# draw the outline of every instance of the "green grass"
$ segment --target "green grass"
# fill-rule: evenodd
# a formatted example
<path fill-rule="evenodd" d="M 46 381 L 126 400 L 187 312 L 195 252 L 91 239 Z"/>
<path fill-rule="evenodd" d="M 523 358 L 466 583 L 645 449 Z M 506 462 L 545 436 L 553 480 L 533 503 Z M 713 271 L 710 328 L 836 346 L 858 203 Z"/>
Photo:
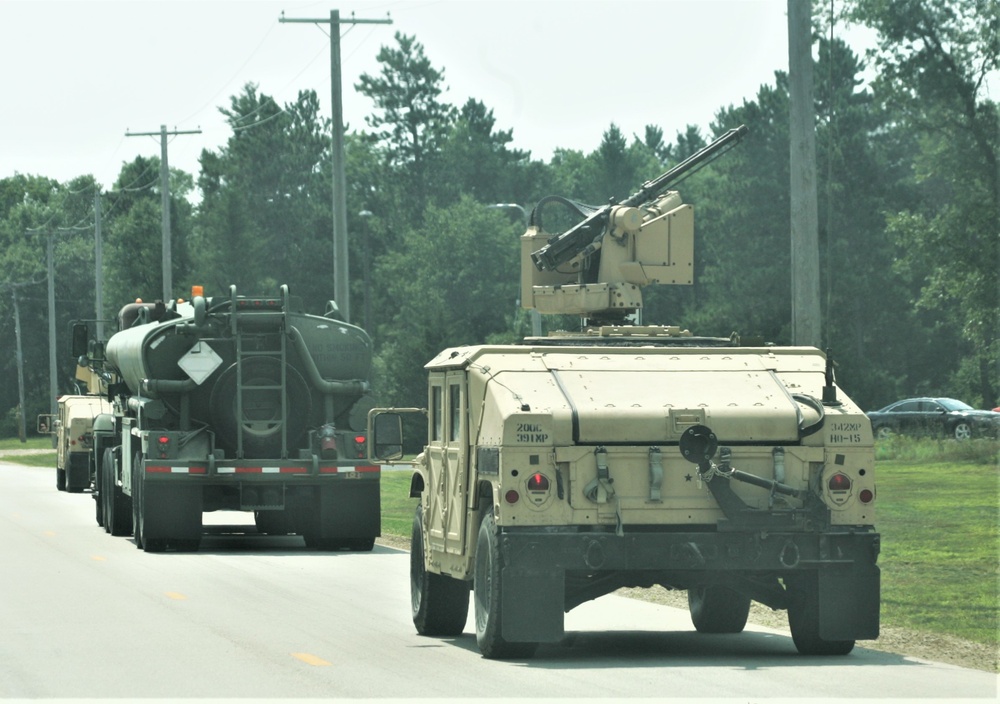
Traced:
<path fill-rule="evenodd" d="M 411 534 L 413 515 L 419 499 L 409 498 L 409 489 L 412 472 L 407 470 L 395 471 L 382 471 L 381 476 L 382 532 L 386 534 L 409 539 Z"/>
<path fill-rule="evenodd" d="M 877 447 L 878 528 L 883 540 L 879 562 L 882 572 L 882 624 L 887 627 L 899 627 L 950 635 L 997 647 L 1000 606 L 1000 468 L 997 442 L 982 440 L 969 443 L 894 438 Z M 409 538 L 416 499 L 408 498 L 410 471 L 383 472 L 382 477 L 383 533 Z"/>
<path fill-rule="evenodd" d="M 52 449 L 52 443 L 51 436 L 46 435 L 44 436 L 35 436 L 26 438 L 26 443 L 21 443 L 18 438 L 4 438 L 0 439 L 0 455 L 4 455 L 4 451 L 12 450 L 31 449 Z"/>
<path fill-rule="evenodd" d="M 25 443 L 21 443 L 18 438 L 6 438 L 0 439 L 0 460 L 16 462 L 20 464 L 37 467 L 50 467 L 55 468 L 56 460 L 56 451 L 52 447 L 52 439 L 50 435 L 27 437 Z M 39 454 L 23 455 L 14 453 L 21 450 L 49 450 L 51 451 Z"/>

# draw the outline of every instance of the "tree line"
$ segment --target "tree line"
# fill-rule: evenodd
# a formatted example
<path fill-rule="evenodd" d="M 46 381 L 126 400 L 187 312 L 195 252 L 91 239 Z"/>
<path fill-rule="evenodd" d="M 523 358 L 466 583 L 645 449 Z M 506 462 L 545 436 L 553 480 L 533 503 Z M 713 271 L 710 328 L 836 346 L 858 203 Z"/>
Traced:
<path fill-rule="evenodd" d="M 444 346 L 517 340 L 530 332 L 528 317 L 518 304 L 521 208 L 490 206 L 515 203 L 526 211 L 550 193 L 597 205 L 628 194 L 732 127 L 745 123 L 750 131 L 740 146 L 684 182 L 679 191 L 696 210 L 696 285 L 647 289 L 643 322 L 685 326 L 701 336 L 739 334 L 780 344 L 791 343 L 788 81 L 782 70 L 751 99 L 718 108 L 706 133 L 691 125 L 668 141 L 659 125 L 629 136 L 611 122 L 592 152 L 558 148 L 546 162 L 514 147 L 514 130 L 499 127 L 489 106 L 474 98 L 457 107 L 444 100 L 446 77 L 415 37 L 398 33 L 378 54 L 379 70 L 353 85 L 374 106 L 363 127 L 345 129 L 352 322 L 367 328 L 375 343 L 375 385 L 380 404 L 423 405 L 425 391 L 422 365 Z M 987 90 L 1000 79 L 1000 3 L 996 0 L 850 0 L 837 18 L 875 29 L 878 44 L 863 57 L 828 32 L 830 17 L 814 17 L 814 68 L 823 342 L 836 359 L 838 380 L 866 410 L 915 394 L 954 396 L 983 409 L 1000 404 L 1000 111 Z M 233 283 L 241 293 L 268 294 L 284 283 L 317 314 L 333 296 L 330 121 L 321 116 L 316 91 L 304 91 L 284 106 L 249 83 L 222 108 L 232 133 L 223 147 L 201 152 L 199 174 L 170 170 L 173 276 L 178 297 L 198 283 L 209 294 L 225 294 Z M 45 237 L 53 232 L 60 393 L 73 392 L 69 322 L 95 317 L 94 210 L 99 197 L 103 228 L 103 318 L 111 320 L 124 302 L 161 297 L 161 209 L 158 158 L 139 157 L 123 165 L 115 184 L 106 189 L 87 174 L 63 183 L 42 176 L 17 174 L 0 180 L 0 375 L 0 435 L 16 435 L 18 403 L 14 307 L 20 314 L 28 420 L 49 409 Z M 195 185 L 202 199 L 192 206 Z"/>

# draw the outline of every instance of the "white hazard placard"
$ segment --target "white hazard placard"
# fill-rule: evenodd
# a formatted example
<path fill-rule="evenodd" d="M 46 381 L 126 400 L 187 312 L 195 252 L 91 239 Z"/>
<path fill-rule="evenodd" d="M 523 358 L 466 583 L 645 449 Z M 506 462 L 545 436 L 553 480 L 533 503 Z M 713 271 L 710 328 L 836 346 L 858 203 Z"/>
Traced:
<path fill-rule="evenodd" d="M 178 365 L 196 384 L 201 385 L 221 364 L 223 360 L 207 343 L 199 341 L 186 353 L 178 361 Z"/>

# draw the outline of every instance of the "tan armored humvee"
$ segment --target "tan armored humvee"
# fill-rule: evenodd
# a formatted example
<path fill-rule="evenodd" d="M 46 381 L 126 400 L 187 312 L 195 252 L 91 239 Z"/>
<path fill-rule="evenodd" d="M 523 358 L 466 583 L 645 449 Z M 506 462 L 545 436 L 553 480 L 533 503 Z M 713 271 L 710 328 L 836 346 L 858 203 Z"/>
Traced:
<path fill-rule="evenodd" d="M 93 454 L 94 422 L 99 415 L 112 412 L 110 404 L 101 394 L 102 387 L 99 379 L 85 367 L 77 366 L 76 380 L 86 383 L 89 394 L 61 395 L 57 400 L 57 414 L 40 414 L 37 419 L 38 433 L 54 435 L 57 449 L 56 470 L 56 484 L 58 490 L 79 493 L 91 487 L 95 468 Z"/>
<path fill-rule="evenodd" d="M 678 328 L 624 325 L 641 304 L 640 288 L 651 283 L 690 283 L 693 260 L 693 215 L 676 192 L 655 193 L 669 172 L 624 203 L 602 209 L 556 238 L 545 233 L 538 216 L 523 237 L 522 302 L 544 312 L 577 313 L 588 319 L 582 331 L 526 339 L 522 345 L 456 347 L 444 350 L 429 362 L 428 437 L 412 478 L 411 495 L 420 499 L 412 527 L 411 586 L 414 625 L 422 635 L 455 635 L 464 630 L 472 592 L 478 646 L 485 657 L 524 657 L 540 644 L 563 638 L 563 614 L 581 603 L 627 586 L 687 590 L 692 622 L 700 633 L 736 633 L 745 627 L 751 599 L 788 612 L 794 643 L 802 654 L 846 654 L 858 639 L 876 638 L 879 630 L 879 536 L 875 531 L 875 484 L 872 430 L 865 415 L 835 384 L 832 364 L 821 351 L 810 347 L 740 346 L 738 338 L 698 338 Z M 397 414 L 374 411 L 375 454 L 395 457 L 401 441 Z M 711 155 L 731 133 L 691 159 Z"/>

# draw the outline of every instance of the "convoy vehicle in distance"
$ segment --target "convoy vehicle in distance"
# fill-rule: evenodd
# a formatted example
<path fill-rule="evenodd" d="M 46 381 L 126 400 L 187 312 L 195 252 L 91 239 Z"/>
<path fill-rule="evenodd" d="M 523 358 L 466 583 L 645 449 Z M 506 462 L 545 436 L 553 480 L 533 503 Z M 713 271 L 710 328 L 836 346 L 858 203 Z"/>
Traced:
<path fill-rule="evenodd" d="M 743 128 L 733 130 L 621 203 L 592 209 L 561 198 L 546 198 L 535 207 L 522 242 L 522 305 L 544 312 L 581 315 L 581 330 L 525 339 L 522 344 L 455 347 L 442 351 L 428 363 L 427 439 L 412 476 L 411 496 L 419 499 L 413 522 L 410 573 L 412 620 L 421 635 L 457 635 L 465 629 L 471 594 L 478 648 L 488 658 L 530 657 L 540 643 L 558 642 L 564 635 L 564 612 L 623 587 L 662 587 L 686 591 L 693 625 L 701 633 L 738 633 L 744 629 L 752 599 L 788 613 L 792 638 L 800 653 L 830 655 L 850 653 L 857 641 L 879 635 L 879 536 L 874 527 L 876 491 L 872 432 L 866 416 L 835 383 L 832 361 L 815 347 L 742 346 L 739 337 L 698 337 L 676 327 L 631 324 L 642 304 L 641 287 L 652 284 L 691 284 L 693 272 L 693 210 L 670 186 L 742 138 Z M 400 457 L 402 409 L 375 409 L 370 418 L 373 456 L 387 460 Z M 543 230 L 542 210 L 552 203 L 571 209 L 582 219 L 556 237 Z"/>
<path fill-rule="evenodd" d="M 78 366 L 76 375 L 77 381 L 87 384 L 87 394 L 65 394 L 57 398 L 57 414 L 40 414 L 37 419 L 37 431 L 41 434 L 50 434 L 55 436 L 57 454 L 56 461 L 56 484 L 57 490 L 78 493 L 91 488 L 96 470 L 93 451 L 95 419 L 102 414 L 110 413 L 111 405 L 101 394 L 100 379 L 85 367 Z"/>
<path fill-rule="evenodd" d="M 961 401 L 949 398 L 935 397 L 919 397 L 898 401 L 879 410 L 867 413 L 877 438 L 884 439 L 896 434 L 913 435 L 942 435 L 962 441 L 977 437 L 997 437 L 1000 430 L 1000 414 L 990 410 L 978 410 Z"/>
<path fill-rule="evenodd" d="M 95 442 L 99 460 L 96 488 L 99 522 L 114 535 L 134 534 L 136 545 L 148 552 L 197 549 L 202 535 L 202 512 L 220 510 L 253 511 L 258 531 L 269 534 L 301 534 L 310 548 L 371 550 L 380 530 L 380 467 L 367 461 L 366 417 L 374 402 L 370 392 L 371 342 L 365 331 L 342 321 L 332 300 L 323 316 L 304 314 L 299 300 L 283 285 L 276 296 L 241 296 L 231 287 L 228 295 L 207 297 L 196 289 L 190 301 L 127 304 L 119 314 L 119 330 L 104 344 L 91 340 L 86 349 L 76 349 L 106 380 L 114 411 L 98 419 Z"/>

